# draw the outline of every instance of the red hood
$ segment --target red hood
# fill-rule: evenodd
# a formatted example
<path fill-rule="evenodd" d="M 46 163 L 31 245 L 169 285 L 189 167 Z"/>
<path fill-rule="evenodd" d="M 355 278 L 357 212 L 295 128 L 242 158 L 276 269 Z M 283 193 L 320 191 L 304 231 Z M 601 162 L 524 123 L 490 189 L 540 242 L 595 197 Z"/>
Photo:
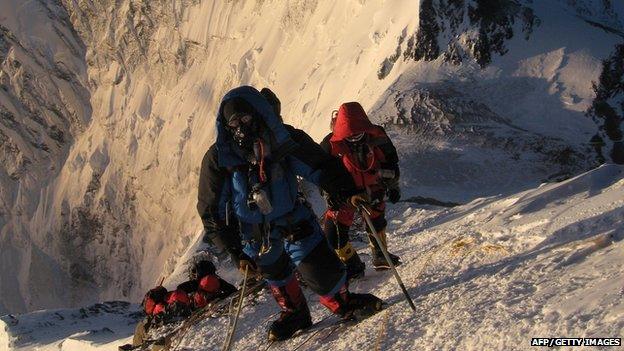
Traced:
<path fill-rule="evenodd" d="M 338 111 L 333 131 L 333 135 L 330 140 L 332 142 L 339 142 L 352 135 L 364 132 L 369 132 L 376 127 L 370 122 L 370 121 L 361 105 L 357 102 L 349 102 L 341 105 Z"/>

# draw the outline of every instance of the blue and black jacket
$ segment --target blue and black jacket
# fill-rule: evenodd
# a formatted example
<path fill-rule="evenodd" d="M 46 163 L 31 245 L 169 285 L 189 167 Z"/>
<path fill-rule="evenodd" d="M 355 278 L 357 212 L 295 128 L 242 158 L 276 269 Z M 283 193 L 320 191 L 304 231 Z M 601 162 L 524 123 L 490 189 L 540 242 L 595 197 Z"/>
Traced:
<path fill-rule="evenodd" d="M 222 190 L 226 181 L 229 176 L 228 170 L 218 166 L 217 148 L 213 143 L 204 156 L 201 165 L 198 192 L 197 210 L 199 214 L 203 224 L 206 237 L 213 243 L 220 252 L 228 252 L 231 256 L 233 261 L 238 265 L 238 259 L 242 249 L 239 231 L 239 226 L 238 221 L 234 220 L 226 221 L 226 209 L 220 208 L 219 199 Z"/>
<path fill-rule="evenodd" d="M 239 229 L 245 233 L 247 225 L 262 224 L 279 224 L 284 221 L 298 221 L 306 218 L 298 218 L 300 211 L 295 211 L 299 204 L 297 182 L 296 176 L 300 176 L 317 185 L 324 191 L 338 198 L 346 198 L 356 193 L 357 189 L 351 177 L 338 160 L 325 152 L 304 132 L 282 123 L 271 106 L 257 90 L 251 87 L 245 86 L 234 89 L 225 95 L 220 105 L 217 117 L 217 139 L 215 148 L 208 151 L 202 163 L 198 209 L 206 227 L 225 233 L 226 229 L 223 223 L 228 207 L 243 225 Z M 255 109 L 257 117 L 261 118 L 264 126 L 263 140 L 269 145 L 270 153 L 265 160 L 265 170 L 268 180 L 267 185 L 264 189 L 268 193 L 273 210 L 266 215 L 262 215 L 259 210 L 250 208 L 247 203 L 252 186 L 259 181 L 259 175 L 251 171 L 243 153 L 233 141 L 225 127 L 222 112 L 223 104 L 234 97 L 242 98 Z"/>

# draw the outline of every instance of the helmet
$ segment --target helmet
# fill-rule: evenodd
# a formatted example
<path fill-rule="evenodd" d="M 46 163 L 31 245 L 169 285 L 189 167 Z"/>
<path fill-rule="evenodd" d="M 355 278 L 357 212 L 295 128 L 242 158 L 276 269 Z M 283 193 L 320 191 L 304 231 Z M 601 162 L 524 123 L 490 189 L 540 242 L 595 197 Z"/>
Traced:
<path fill-rule="evenodd" d="M 214 264 L 209 260 L 205 259 L 201 259 L 191 263 L 188 269 L 188 273 L 189 279 L 194 280 L 200 279 L 207 275 L 214 275 L 216 272 L 216 268 Z"/>

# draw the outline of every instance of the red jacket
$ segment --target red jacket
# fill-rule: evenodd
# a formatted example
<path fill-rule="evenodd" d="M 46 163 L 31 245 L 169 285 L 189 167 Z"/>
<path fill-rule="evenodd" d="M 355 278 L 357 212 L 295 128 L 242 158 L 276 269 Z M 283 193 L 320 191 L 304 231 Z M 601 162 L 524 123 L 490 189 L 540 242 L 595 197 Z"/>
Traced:
<path fill-rule="evenodd" d="M 356 102 L 350 102 L 341 105 L 338 111 L 332 135 L 329 141 L 331 145 L 331 154 L 341 158 L 345 167 L 352 176 L 357 186 L 360 188 L 375 186 L 380 184 L 379 170 L 381 169 L 386 161 L 386 156 L 379 145 L 390 141 L 382 127 L 372 124 L 368 118 L 364 110 L 360 104 Z M 347 144 L 345 139 L 349 137 L 361 133 L 365 133 L 366 142 L 369 148 L 367 156 L 367 161 L 365 166 L 359 165 L 355 157 L 351 152 Z"/>

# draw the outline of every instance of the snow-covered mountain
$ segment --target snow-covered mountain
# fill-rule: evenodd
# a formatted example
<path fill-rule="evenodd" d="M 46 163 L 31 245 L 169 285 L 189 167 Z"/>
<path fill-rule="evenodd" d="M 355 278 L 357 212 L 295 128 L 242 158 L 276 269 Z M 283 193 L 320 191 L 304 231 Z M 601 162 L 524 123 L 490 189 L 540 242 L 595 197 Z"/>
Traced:
<path fill-rule="evenodd" d="M 80 305 L 104 299 L 137 299 L 146 289 L 175 269 L 179 258 L 202 228 L 195 212 L 196 185 L 202 155 L 214 139 L 214 110 L 225 91 L 242 84 L 271 87 L 281 97 L 284 119 L 319 139 L 327 132 L 330 112 L 344 101 L 359 100 L 375 120 L 386 123 L 400 146 L 404 196 L 435 196 L 443 200 L 469 201 L 479 197 L 514 193 L 537 186 L 542 181 L 577 174 L 595 164 L 587 143 L 598 127 L 586 114 L 595 96 L 592 84 L 601 75 L 602 63 L 622 40 L 622 5 L 606 1 L 519 1 L 369 0 L 317 1 L 242 0 L 230 1 L 188 0 L 163 1 L 5 0 L 0 3 L 0 83 L 0 160 L 0 313 Z"/>

